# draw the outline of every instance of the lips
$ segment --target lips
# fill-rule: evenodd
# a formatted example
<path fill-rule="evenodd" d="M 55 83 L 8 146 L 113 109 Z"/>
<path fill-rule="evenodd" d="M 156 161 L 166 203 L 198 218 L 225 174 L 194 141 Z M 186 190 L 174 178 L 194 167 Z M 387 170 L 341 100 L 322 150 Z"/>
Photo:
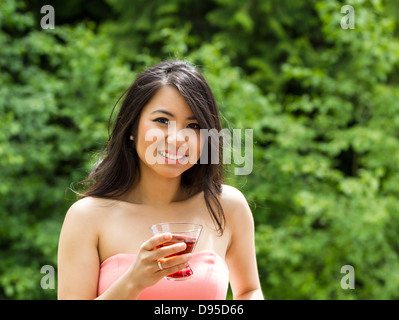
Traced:
<path fill-rule="evenodd" d="M 174 161 L 178 161 L 183 159 L 187 157 L 186 155 L 182 154 L 172 153 L 169 151 L 157 151 L 159 152 L 157 153 L 166 158 Z"/>

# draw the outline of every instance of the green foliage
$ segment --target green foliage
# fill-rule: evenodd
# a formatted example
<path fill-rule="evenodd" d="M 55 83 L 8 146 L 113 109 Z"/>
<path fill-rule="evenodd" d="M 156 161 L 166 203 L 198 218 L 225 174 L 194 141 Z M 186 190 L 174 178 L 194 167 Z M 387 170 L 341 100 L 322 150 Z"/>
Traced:
<path fill-rule="evenodd" d="M 233 168 L 227 181 L 244 191 L 255 216 L 258 265 L 264 296 L 269 299 L 397 299 L 399 282 L 399 247 L 396 240 L 399 223 L 399 102 L 398 78 L 399 70 L 398 11 L 395 1 L 353 1 L 356 19 L 355 30 L 340 28 L 342 2 L 334 0 L 285 1 L 215 1 L 161 0 L 147 1 L 113 0 L 99 1 L 95 12 L 82 0 L 68 4 L 55 1 L 56 25 L 55 30 L 40 30 L 38 11 L 43 1 L 4 0 L 0 12 L 0 168 L 0 298 L 14 299 L 55 298 L 55 290 L 41 290 L 40 285 L 40 267 L 46 264 L 55 265 L 59 231 L 65 212 L 73 200 L 73 195 L 64 195 L 68 186 L 84 177 L 107 136 L 107 119 L 116 100 L 143 67 L 171 57 L 186 59 L 199 66 L 214 91 L 225 125 L 232 129 L 252 129 L 254 138 L 254 165 L 252 175 L 235 177 Z M 353 265 L 355 273 L 356 286 L 354 290 L 340 288 L 343 265 Z M 90 16 L 81 23 L 81 16 L 91 12 Z M 57 24 L 60 6 L 65 7 Z"/>
<path fill-rule="evenodd" d="M 40 268 L 47 263 L 56 267 L 58 238 L 64 215 L 71 202 L 66 200 L 66 190 L 72 182 L 77 182 L 86 174 L 95 152 L 100 148 L 107 136 L 107 121 L 111 107 L 123 90 L 134 79 L 134 75 L 122 61 L 111 53 L 112 46 L 107 38 L 97 35 L 87 25 L 62 26 L 46 31 L 39 29 L 31 14 L 23 11 L 25 6 L 23 1 L 6 1 L 7 19 L 2 20 L 0 35 L 0 83 L 0 115 L 2 128 L 0 138 L 0 246 L 1 250 L 0 269 L 0 298 L 32 298 L 55 297 L 55 291 L 41 289 L 40 284 L 41 277 Z M 76 199 L 69 194 L 70 201 Z"/>

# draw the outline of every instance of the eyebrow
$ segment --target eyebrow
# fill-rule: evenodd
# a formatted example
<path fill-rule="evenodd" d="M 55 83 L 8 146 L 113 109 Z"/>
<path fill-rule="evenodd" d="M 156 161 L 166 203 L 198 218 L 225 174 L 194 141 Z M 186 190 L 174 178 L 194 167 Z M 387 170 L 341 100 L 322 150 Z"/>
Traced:
<path fill-rule="evenodd" d="M 151 113 L 151 114 L 159 112 L 159 113 L 163 113 L 172 117 L 173 117 L 175 116 L 171 113 L 165 110 L 159 109 L 157 110 L 156 110 L 152 112 Z M 187 117 L 187 120 L 197 120 L 195 116 L 190 116 L 192 117 Z"/>

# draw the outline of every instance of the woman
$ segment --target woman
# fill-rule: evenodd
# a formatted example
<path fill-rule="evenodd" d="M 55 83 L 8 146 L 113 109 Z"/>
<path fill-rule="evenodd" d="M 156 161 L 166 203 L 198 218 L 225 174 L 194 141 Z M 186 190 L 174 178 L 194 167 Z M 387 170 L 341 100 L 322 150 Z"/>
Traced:
<path fill-rule="evenodd" d="M 203 132 L 212 129 L 221 130 L 217 107 L 212 92 L 202 75 L 192 66 L 182 61 L 166 61 L 149 68 L 140 75 L 128 90 L 105 148 L 105 155 L 88 178 L 89 186 L 81 199 L 71 206 L 66 216 L 60 236 L 58 256 L 58 295 L 60 299 L 225 299 L 229 280 L 234 299 L 263 299 L 258 277 L 254 241 L 254 224 L 252 214 L 244 196 L 237 189 L 223 184 L 223 172 L 222 161 L 210 161 L 216 150 L 221 160 L 222 150 L 212 137 L 204 138 Z M 159 246 L 172 238 L 170 234 L 152 235 L 149 228 L 153 224 L 172 221 L 197 223 L 204 226 L 194 253 L 167 257 L 186 248 L 184 243 L 167 246 Z M 190 279 L 182 281 L 165 280 L 165 276 L 186 267 L 189 261 L 194 273 Z"/>

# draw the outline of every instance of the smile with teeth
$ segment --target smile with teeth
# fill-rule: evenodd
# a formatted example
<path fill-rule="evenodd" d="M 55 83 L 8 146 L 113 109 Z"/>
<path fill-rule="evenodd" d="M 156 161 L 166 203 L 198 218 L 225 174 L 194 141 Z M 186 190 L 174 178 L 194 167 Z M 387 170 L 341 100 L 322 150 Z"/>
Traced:
<path fill-rule="evenodd" d="M 158 153 L 166 158 L 173 160 L 180 160 L 186 157 L 185 155 L 179 156 L 174 155 L 172 154 L 166 153 L 162 151 L 159 151 Z"/>

